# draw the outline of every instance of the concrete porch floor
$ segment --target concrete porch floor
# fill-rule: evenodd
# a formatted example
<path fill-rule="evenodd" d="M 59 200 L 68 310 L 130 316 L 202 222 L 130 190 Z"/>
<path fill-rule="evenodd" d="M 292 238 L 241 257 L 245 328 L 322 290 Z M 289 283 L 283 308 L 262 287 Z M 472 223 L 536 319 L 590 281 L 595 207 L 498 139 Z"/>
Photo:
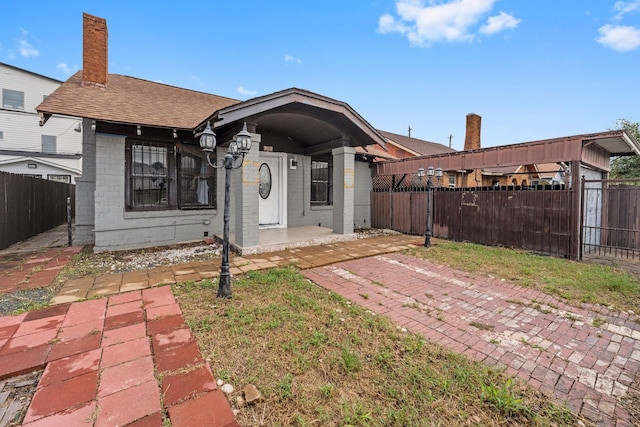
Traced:
<path fill-rule="evenodd" d="M 358 233 L 344 234 L 335 234 L 331 228 L 312 225 L 310 226 L 305 226 L 281 228 L 261 228 L 259 231 L 259 243 L 257 246 L 241 247 L 235 244 L 235 233 L 230 233 L 229 239 L 230 245 L 233 251 L 241 255 L 247 255 L 270 252 L 281 251 L 287 249 L 304 247 L 356 240 L 358 237 Z M 216 239 L 222 243 L 223 235 L 215 235 Z"/>

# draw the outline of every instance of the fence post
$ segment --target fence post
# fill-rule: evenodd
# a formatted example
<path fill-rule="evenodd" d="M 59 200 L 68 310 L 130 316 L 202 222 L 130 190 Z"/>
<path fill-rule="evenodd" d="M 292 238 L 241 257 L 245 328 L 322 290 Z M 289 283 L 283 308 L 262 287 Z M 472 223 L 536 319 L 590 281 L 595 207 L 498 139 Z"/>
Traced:
<path fill-rule="evenodd" d="M 583 258 L 584 222 L 585 213 L 584 210 L 585 204 L 586 182 L 584 174 L 581 179 L 581 195 L 580 216 L 579 239 L 579 246 L 578 259 L 580 262 Z"/>
<path fill-rule="evenodd" d="M 66 201 L 67 215 L 67 222 L 68 242 L 68 246 L 72 246 L 72 225 L 71 204 L 71 197 L 67 197 Z"/>

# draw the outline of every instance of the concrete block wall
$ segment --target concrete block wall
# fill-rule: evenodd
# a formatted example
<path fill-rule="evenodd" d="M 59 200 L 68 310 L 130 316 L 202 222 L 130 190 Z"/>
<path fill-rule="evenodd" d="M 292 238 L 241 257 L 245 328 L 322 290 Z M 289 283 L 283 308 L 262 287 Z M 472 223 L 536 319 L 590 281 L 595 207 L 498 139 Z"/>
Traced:
<path fill-rule="evenodd" d="M 95 213 L 95 252 L 166 245 L 202 239 L 205 231 L 210 235 L 222 232 L 221 210 L 171 210 L 138 212 L 126 211 L 125 206 L 125 138 L 111 135 L 96 135 L 96 155 L 99 160 L 96 166 Z"/>
<path fill-rule="evenodd" d="M 372 175 L 371 177 L 372 169 L 369 163 L 355 161 L 355 183 L 354 206 L 354 227 L 361 228 L 371 228 L 371 217 L 370 213 L 371 207 Z"/>
<path fill-rule="evenodd" d="M 298 161 L 298 166 L 294 169 L 289 169 L 287 176 L 287 204 L 288 226 L 293 227 L 307 225 L 318 225 L 329 228 L 333 228 L 333 206 L 311 206 L 310 199 L 311 177 L 311 158 L 307 156 L 295 155 L 288 155 L 288 162 L 291 157 L 295 157 Z"/>
<path fill-rule="evenodd" d="M 288 154 L 288 159 L 295 158 L 298 162 L 296 169 L 289 169 L 287 180 L 288 189 L 287 210 L 289 227 L 308 225 L 319 225 L 323 227 L 333 228 L 334 206 L 311 206 L 310 201 L 311 173 L 311 157 L 305 156 Z M 370 228 L 370 193 L 372 189 L 371 169 L 368 163 L 355 161 L 355 170 L 354 221 L 354 227 L 365 228 Z"/>
<path fill-rule="evenodd" d="M 353 233 L 354 225 L 354 205 L 355 183 L 355 148 L 351 147 L 342 147 L 332 150 L 333 160 L 333 196 L 334 212 L 333 229 L 334 233 L 343 234 L 348 234 Z"/>
<path fill-rule="evenodd" d="M 76 177 L 76 205 L 75 210 L 76 214 L 75 223 L 75 228 L 74 245 L 89 245 L 95 242 L 94 230 L 95 210 L 95 200 L 94 200 L 96 172 L 96 158 L 95 131 L 91 129 L 91 120 L 87 119 L 83 119 L 82 127 L 83 131 L 82 139 L 83 167 L 82 176 Z"/>
<path fill-rule="evenodd" d="M 241 247 L 250 247 L 259 245 L 259 193 L 258 195 L 259 177 L 258 172 L 260 164 L 259 153 L 260 139 L 260 135 L 256 134 L 252 134 L 252 147 L 245 157 L 242 168 L 232 172 L 234 176 L 235 191 L 233 193 L 235 200 L 231 201 L 231 204 L 235 205 L 235 243 Z"/>

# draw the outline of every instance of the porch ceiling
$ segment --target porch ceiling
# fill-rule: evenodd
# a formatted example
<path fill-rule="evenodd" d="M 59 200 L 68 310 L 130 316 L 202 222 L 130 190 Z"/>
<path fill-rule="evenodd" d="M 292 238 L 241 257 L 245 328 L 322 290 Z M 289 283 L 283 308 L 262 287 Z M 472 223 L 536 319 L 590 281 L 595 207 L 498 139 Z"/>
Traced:
<path fill-rule="evenodd" d="M 211 118 L 216 133 L 223 135 L 232 134 L 242 121 L 256 125 L 256 133 L 273 133 L 281 135 L 303 146 L 307 155 L 330 152 L 334 148 L 345 146 L 355 147 L 376 144 L 386 149 L 384 137 L 346 103 L 329 98 L 304 90 L 293 88 L 262 97 L 252 99 L 216 112 Z"/>

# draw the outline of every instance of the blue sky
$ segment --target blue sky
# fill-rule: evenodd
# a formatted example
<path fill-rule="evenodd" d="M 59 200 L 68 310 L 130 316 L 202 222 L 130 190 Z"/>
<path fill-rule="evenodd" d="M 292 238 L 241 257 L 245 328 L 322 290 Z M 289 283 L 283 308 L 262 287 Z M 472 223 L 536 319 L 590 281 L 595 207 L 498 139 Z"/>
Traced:
<path fill-rule="evenodd" d="M 109 71 L 243 100 L 295 86 L 347 102 L 375 128 L 405 135 L 410 125 L 414 137 L 444 143 L 453 135 L 452 148 L 463 149 L 466 114 L 473 112 L 482 116 L 482 145 L 486 147 L 614 129 L 618 118 L 640 121 L 639 93 L 640 69 L 640 0 L 312 0 L 156 1 L 136 0 L 85 0 L 43 1 L 1 0 L 0 61 L 63 81 L 82 66 L 82 11 L 107 19 L 109 34 Z"/>

